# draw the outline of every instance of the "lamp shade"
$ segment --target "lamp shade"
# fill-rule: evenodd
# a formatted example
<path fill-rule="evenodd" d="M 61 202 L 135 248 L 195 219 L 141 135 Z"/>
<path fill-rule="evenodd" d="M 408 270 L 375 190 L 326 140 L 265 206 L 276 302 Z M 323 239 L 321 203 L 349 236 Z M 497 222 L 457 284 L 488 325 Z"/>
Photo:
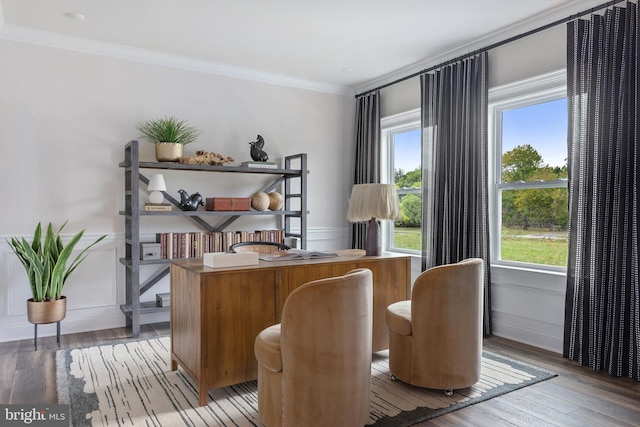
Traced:
<path fill-rule="evenodd" d="M 147 187 L 147 191 L 165 191 L 167 190 L 164 179 L 162 174 L 154 174 L 150 177 L 149 182 Z"/>
<path fill-rule="evenodd" d="M 357 184 L 353 186 L 347 214 L 347 219 L 351 222 L 359 222 L 368 221 L 373 218 L 378 219 L 399 219 L 401 215 L 396 189 L 394 184 L 385 184 L 373 183 L 371 184 Z"/>

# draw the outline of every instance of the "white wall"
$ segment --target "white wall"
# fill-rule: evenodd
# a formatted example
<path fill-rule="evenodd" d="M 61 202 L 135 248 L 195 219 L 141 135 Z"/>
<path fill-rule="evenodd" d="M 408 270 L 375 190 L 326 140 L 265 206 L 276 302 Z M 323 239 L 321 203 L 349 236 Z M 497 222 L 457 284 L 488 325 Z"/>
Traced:
<path fill-rule="evenodd" d="M 201 149 L 217 152 L 240 161 L 249 160 L 249 143 L 260 133 L 266 140 L 265 149 L 273 160 L 301 152 L 309 153 L 309 247 L 345 247 L 348 243 L 346 212 L 352 177 L 353 151 L 352 146 L 354 97 L 222 76 L 0 39 L 1 75 L 0 88 L 0 179 L 4 203 L 0 213 L 0 342 L 33 337 L 33 326 L 26 321 L 26 300 L 29 294 L 24 270 L 3 239 L 12 236 L 31 236 L 37 222 L 52 222 L 58 226 L 70 220 L 62 236 L 68 237 L 81 229 L 88 230 L 80 248 L 102 233 L 110 236 L 92 251 L 86 261 L 71 278 L 64 290 L 70 301 L 67 317 L 62 323 L 63 334 L 125 325 L 119 307 L 124 300 L 124 271 L 117 259 L 123 255 L 124 219 L 117 213 L 124 207 L 122 162 L 124 143 L 139 136 L 134 126 L 138 121 L 167 114 L 185 119 L 204 130 L 198 141 L 185 147 L 186 155 Z M 261 184 L 234 174 L 165 173 L 169 192 L 177 196 L 177 190 L 198 191 L 205 196 L 249 196 Z M 141 232 L 152 241 L 155 232 L 194 229 L 188 222 L 153 220 L 143 222 Z M 153 144 L 141 142 L 143 160 L 154 161 Z M 146 296 L 154 300 L 156 292 L 166 292 L 169 283 L 166 279 Z M 235 228 L 253 229 L 255 224 L 243 217 Z M 55 325 L 38 329 L 41 336 L 55 334 Z"/>
<path fill-rule="evenodd" d="M 562 273 L 544 273 L 523 269 L 492 266 L 491 274 L 492 284 L 492 308 L 493 334 L 560 353 L 562 352 L 566 275 Z M 561 69 L 565 67 L 565 53 L 566 37 L 564 24 L 494 49 L 489 52 L 489 87 L 492 88 Z M 420 79 L 416 77 L 381 90 L 381 115 L 385 117 L 420 107 Z"/>

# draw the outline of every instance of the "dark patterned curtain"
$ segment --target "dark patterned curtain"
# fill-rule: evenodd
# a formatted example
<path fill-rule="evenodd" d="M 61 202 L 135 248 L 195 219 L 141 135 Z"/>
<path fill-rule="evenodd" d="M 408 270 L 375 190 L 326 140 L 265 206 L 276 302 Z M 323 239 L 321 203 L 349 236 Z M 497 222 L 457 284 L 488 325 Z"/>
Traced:
<path fill-rule="evenodd" d="M 596 370 L 606 370 L 612 375 L 640 379 L 640 337 L 639 238 L 638 233 L 640 209 L 637 193 L 640 185 L 640 148 L 638 144 L 638 92 L 637 46 L 638 28 L 637 5 L 628 1 L 621 7 L 614 7 L 601 15 L 592 15 L 589 20 L 576 19 L 568 24 L 567 65 L 569 112 L 569 252 L 565 320 L 564 357 Z"/>
<path fill-rule="evenodd" d="M 380 183 L 380 140 L 381 136 L 380 119 L 380 114 L 379 91 L 375 91 L 357 98 L 356 102 L 355 125 L 355 140 L 356 144 L 354 184 L 371 183 Z M 366 233 L 367 222 L 352 223 L 351 238 L 351 247 L 357 249 L 365 249 Z"/>
<path fill-rule="evenodd" d="M 487 70 L 487 52 L 479 54 L 443 67 L 432 73 L 421 75 L 423 144 L 423 172 L 422 180 L 423 214 L 423 270 L 434 266 L 453 263 L 472 257 L 482 258 L 485 262 L 484 317 L 484 331 L 487 336 L 491 333 L 489 236 L 488 219 L 488 148 L 487 119 L 488 101 Z"/>

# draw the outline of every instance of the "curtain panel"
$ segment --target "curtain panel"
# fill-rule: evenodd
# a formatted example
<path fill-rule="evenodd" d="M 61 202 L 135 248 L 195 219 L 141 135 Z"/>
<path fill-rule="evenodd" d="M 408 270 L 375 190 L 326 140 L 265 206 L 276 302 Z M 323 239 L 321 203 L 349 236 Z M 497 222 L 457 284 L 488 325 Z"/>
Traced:
<path fill-rule="evenodd" d="M 381 140 L 380 109 L 379 90 L 360 97 L 356 99 L 355 124 L 355 165 L 354 184 L 375 183 L 380 183 Z M 351 247 L 355 249 L 364 249 L 366 240 L 366 231 L 367 223 L 353 223 L 351 230 Z"/>
<path fill-rule="evenodd" d="M 589 20 L 577 19 L 567 23 L 567 72 L 569 109 L 568 160 L 569 182 L 569 251 L 565 319 L 564 356 L 594 370 L 607 370 L 611 375 L 630 377 L 640 381 L 640 326 L 639 249 L 638 232 L 640 213 L 637 194 L 640 182 L 640 148 L 638 144 L 638 92 L 637 45 L 638 29 L 637 4 L 627 1 L 622 7 L 613 7 L 601 15 L 592 15 Z"/>
<path fill-rule="evenodd" d="M 488 140 L 487 126 L 488 95 L 487 51 L 421 76 L 421 96 L 423 140 L 422 183 L 423 215 L 422 270 L 435 266 L 457 262 L 470 257 L 482 258 L 485 264 L 484 291 L 484 315 L 483 328 L 486 335 L 491 333 L 489 236 L 488 217 Z"/>

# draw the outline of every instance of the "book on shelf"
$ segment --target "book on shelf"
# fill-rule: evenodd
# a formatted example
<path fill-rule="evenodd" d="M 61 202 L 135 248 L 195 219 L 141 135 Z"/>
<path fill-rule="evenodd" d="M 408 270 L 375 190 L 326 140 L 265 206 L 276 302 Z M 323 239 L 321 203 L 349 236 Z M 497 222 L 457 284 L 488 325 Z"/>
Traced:
<path fill-rule="evenodd" d="M 162 212 L 171 211 L 172 209 L 170 204 L 164 203 L 159 204 L 149 203 L 145 203 L 144 208 L 143 206 L 144 211 L 149 211 Z"/>
<path fill-rule="evenodd" d="M 264 162 L 258 161 L 246 161 L 241 163 L 242 168 L 243 167 L 256 168 L 276 168 L 278 167 L 276 163 L 277 162 L 270 162 L 268 161 Z"/>
<path fill-rule="evenodd" d="M 298 249 L 289 249 L 289 250 L 265 254 L 260 254 L 259 259 L 267 261 L 275 261 L 284 260 L 303 259 L 326 258 L 337 257 L 340 255 L 336 252 L 328 251 L 313 251 Z"/>

